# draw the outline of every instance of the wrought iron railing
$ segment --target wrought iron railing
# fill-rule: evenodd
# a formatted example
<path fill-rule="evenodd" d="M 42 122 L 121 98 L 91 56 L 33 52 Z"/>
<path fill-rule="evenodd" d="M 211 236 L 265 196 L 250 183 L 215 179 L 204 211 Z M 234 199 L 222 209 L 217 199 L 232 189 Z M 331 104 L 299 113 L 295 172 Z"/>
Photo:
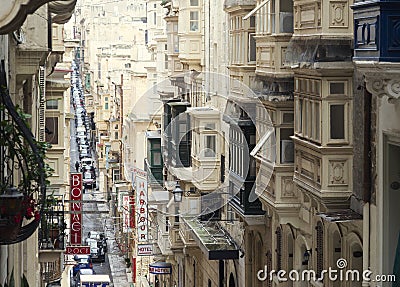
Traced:
<path fill-rule="evenodd" d="M 24 241 L 34 233 L 40 223 L 40 219 L 44 206 L 46 191 L 46 166 L 44 162 L 45 152 L 45 145 L 37 142 L 27 124 L 28 117 L 19 107 L 14 105 L 7 89 L 7 81 L 4 61 L 2 61 L 0 67 L 0 183 L 0 245 L 6 245 Z"/>
<path fill-rule="evenodd" d="M 66 236 L 65 231 L 66 227 L 64 206 L 63 201 L 61 196 L 57 197 L 52 195 L 48 196 L 46 201 L 45 208 L 43 212 L 39 229 L 39 249 L 44 250 L 65 250 L 65 238 Z"/>

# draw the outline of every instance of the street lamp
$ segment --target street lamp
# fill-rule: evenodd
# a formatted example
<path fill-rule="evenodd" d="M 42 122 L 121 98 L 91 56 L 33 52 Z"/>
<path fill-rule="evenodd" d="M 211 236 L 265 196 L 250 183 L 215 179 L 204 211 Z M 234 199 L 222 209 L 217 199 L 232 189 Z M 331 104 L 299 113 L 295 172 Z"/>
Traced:
<path fill-rule="evenodd" d="M 180 186 L 178 182 L 177 181 L 175 188 L 172 192 L 174 197 L 174 202 L 181 202 L 182 200 L 183 191 Z"/>

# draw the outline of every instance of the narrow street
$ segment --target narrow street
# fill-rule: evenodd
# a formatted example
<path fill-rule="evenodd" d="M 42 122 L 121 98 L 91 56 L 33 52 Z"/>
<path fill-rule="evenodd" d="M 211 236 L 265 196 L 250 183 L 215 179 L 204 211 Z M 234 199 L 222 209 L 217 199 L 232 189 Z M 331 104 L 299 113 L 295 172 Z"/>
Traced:
<path fill-rule="evenodd" d="M 82 219 L 82 245 L 87 245 L 86 241 L 89 232 L 93 231 L 104 234 L 107 241 L 108 246 L 105 258 L 105 262 L 93 262 L 93 270 L 95 274 L 106 274 L 110 276 L 111 280 L 111 286 L 127 286 L 128 282 L 126 274 L 126 266 L 124 261 L 124 257 L 115 240 L 115 227 L 113 221 L 109 214 L 109 207 L 105 200 L 103 191 L 96 188 L 85 188 L 83 198 L 84 202 L 82 208 L 83 212 Z M 79 162 L 81 167 L 79 152 L 80 150 L 77 138 L 77 127 L 75 121 L 71 121 L 70 156 L 70 168 L 71 172 L 77 172 L 75 164 Z M 94 162 L 96 180 L 98 180 L 98 166 L 93 148 L 89 148 L 90 155 Z M 85 103 L 86 102 L 82 101 L 80 108 L 85 111 Z M 76 112 L 76 108 L 71 102 L 71 110 Z M 70 286 L 75 287 L 74 282 L 70 277 Z M 72 86 L 73 93 L 76 87 Z M 97 182 L 96 187 L 99 186 Z"/>

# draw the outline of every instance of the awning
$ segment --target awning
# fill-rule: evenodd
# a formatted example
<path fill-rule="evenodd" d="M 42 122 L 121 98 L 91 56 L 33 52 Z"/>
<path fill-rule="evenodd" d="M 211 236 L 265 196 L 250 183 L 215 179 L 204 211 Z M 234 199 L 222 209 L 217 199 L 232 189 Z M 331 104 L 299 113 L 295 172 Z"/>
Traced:
<path fill-rule="evenodd" d="M 211 222 L 200 222 L 199 220 L 191 218 L 183 218 L 186 224 L 190 227 L 193 234 L 194 239 L 197 243 L 204 254 L 208 255 L 208 260 L 215 260 L 238 259 L 239 257 L 239 250 L 237 246 L 229 236 L 219 227 L 215 223 Z"/>
<path fill-rule="evenodd" d="M 324 213 L 318 213 L 317 215 L 321 217 L 324 221 L 331 222 L 345 222 L 357 220 L 361 220 L 363 219 L 362 215 L 350 209 L 346 209 L 344 210 L 336 211 Z"/>
<path fill-rule="evenodd" d="M 266 0 L 262 2 L 251 11 L 245 16 L 241 19 L 246 20 L 253 15 L 260 9 L 270 1 L 271 0 Z"/>

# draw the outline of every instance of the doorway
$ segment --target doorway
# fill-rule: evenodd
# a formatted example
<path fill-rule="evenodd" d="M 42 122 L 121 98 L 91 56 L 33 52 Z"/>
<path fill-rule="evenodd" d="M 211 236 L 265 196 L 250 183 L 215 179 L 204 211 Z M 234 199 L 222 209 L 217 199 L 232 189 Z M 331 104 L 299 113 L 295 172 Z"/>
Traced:
<path fill-rule="evenodd" d="M 394 274 L 398 279 L 400 276 L 400 211 L 399 205 L 400 199 L 400 139 L 393 140 L 389 137 L 386 138 L 384 158 L 384 172 L 383 205 L 383 223 L 384 221 L 383 244 L 384 252 L 383 256 L 384 270 L 386 274 Z"/>

